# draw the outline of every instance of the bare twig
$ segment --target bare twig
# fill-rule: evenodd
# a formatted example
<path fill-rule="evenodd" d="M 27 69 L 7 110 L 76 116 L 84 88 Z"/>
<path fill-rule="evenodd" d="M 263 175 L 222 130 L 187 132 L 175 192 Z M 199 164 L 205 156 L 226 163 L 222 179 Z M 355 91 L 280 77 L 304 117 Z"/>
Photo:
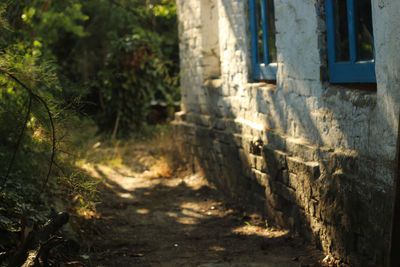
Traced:
<path fill-rule="evenodd" d="M 48 114 L 52 130 L 52 151 L 51 158 L 49 164 L 49 169 L 45 180 L 41 189 L 39 193 L 39 195 L 41 195 L 48 182 L 49 178 L 51 173 L 52 165 L 54 161 L 56 146 L 56 139 L 55 128 L 51 112 L 46 102 L 40 97 L 36 95 L 36 98 L 42 103 L 46 110 Z"/>
<path fill-rule="evenodd" d="M 8 167 L 6 173 L 6 174 L 2 182 L 2 187 L 3 187 L 8 179 L 10 172 L 14 164 L 17 153 L 20 145 L 23 138 L 23 135 L 25 131 L 26 127 L 27 124 L 30 116 L 32 104 L 32 96 L 33 95 L 29 94 L 29 100 L 28 107 L 25 118 L 20 134 L 19 134 L 15 150 L 14 151 Z"/>
<path fill-rule="evenodd" d="M 55 162 L 54 163 L 53 162 L 54 166 L 58 168 L 65 177 L 66 173 L 62 167 L 60 166 Z"/>
<path fill-rule="evenodd" d="M 116 137 L 118 130 L 120 118 L 120 112 L 118 112 L 116 120 L 112 134 L 111 139 L 111 141 L 114 141 Z"/>
<path fill-rule="evenodd" d="M 1 69 L 0 70 L 0 71 L 8 76 L 24 88 L 29 94 L 31 98 L 34 98 L 42 104 L 46 110 L 46 111 L 48 115 L 51 127 L 52 133 L 52 151 L 50 160 L 49 165 L 49 169 L 46 177 L 39 193 L 39 197 L 42 194 L 45 187 L 49 179 L 51 172 L 52 167 L 54 160 L 56 148 L 56 138 L 55 127 L 52 114 L 49 107 L 44 99 L 38 95 L 34 93 L 32 89 L 31 89 L 27 86 L 15 76 L 11 73 L 5 70 Z M 25 126 L 24 129 L 25 131 Z"/>
<path fill-rule="evenodd" d="M 128 6 L 123 5 L 119 2 L 114 0 L 109 0 L 110 3 L 121 8 L 126 11 L 130 12 L 136 15 L 137 15 L 138 12 L 134 9 L 133 9 Z"/>

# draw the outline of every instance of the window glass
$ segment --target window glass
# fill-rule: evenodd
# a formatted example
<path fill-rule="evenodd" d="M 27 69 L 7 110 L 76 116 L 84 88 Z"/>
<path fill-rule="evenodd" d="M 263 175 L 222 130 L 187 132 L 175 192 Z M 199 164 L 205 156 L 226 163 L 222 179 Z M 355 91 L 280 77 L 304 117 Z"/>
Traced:
<path fill-rule="evenodd" d="M 361 61 L 366 60 L 371 60 L 374 58 L 373 45 L 373 40 L 372 19 L 371 4 L 371 0 L 358 0 L 357 11 L 356 11 L 358 16 L 357 25 L 358 34 L 357 39 L 357 47 L 358 51 L 357 56 L 358 54 L 357 60 Z"/>
<path fill-rule="evenodd" d="M 327 27 L 328 55 L 329 79 L 331 83 L 375 83 L 376 81 L 374 58 L 374 50 L 371 3 L 374 0 L 325 0 Z"/>
<path fill-rule="evenodd" d="M 269 47 L 268 56 L 268 60 L 270 64 L 277 61 L 276 39 L 275 19 L 274 4 L 274 0 L 268 0 L 266 1 L 267 11 L 267 16 L 268 22 L 267 20 L 268 42 Z"/>
<path fill-rule="evenodd" d="M 334 0 L 334 6 L 333 4 L 334 9 L 335 27 L 335 41 L 336 39 L 335 48 L 336 62 L 350 61 L 349 39 L 348 26 L 347 5 L 345 0 Z"/>
<path fill-rule="evenodd" d="M 275 35 L 276 32 L 275 27 L 274 0 L 249 0 L 251 42 L 252 54 L 252 66 L 253 78 L 257 80 L 275 80 L 277 68 L 276 64 L 269 64 L 277 61 L 277 49 L 275 44 L 276 40 Z"/>
<path fill-rule="evenodd" d="M 260 3 L 264 0 L 256 0 L 256 8 L 257 14 L 256 12 L 257 18 L 257 39 L 258 45 L 257 49 L 258 55 L 258 61 L 259 63 L 263 63 L 264 61 L 264 54 L 263 35 L 263 29 L 262 12 L 261 14 L 262 7 L 262 3 Z"/>

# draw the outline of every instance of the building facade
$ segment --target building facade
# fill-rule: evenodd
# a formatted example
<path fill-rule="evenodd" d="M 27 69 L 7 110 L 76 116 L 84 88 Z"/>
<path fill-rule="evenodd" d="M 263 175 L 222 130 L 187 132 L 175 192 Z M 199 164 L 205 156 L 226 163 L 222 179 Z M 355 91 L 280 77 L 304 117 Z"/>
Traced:
<path fill-rule="evenodd" d="M 267 219 L 278 226 L 288 228 L 313 242 L 326 252 L 354 266 L 382 266 L 387 263 L 391 226 L 395 161 L 400 98 L 400 22 L 397 18 L 400 2 L 396 0 L 349 1 L 327 0 L 177 0 L 179 20 L 182 103 L 173 123 L 182 156 L 192 164 L 195 171 L 201 171 L 227 196 L 252 202 L 265 212 Z"/>

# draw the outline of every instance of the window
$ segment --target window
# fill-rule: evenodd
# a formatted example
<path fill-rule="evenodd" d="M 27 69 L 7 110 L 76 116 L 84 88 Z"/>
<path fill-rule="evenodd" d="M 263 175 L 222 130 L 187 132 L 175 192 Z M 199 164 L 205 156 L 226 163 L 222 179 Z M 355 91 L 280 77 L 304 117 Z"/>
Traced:
<path fill-rule="evenodd" d="M 374 57 L 373 32 L 372 23 L 371 0 L 326 0 L 326 11 L 328 44 L 328 62 L 330 82 L 335 83 L 376 83 Z"/>
<path fill-rule="evenodd" d="M 252 52 L 253 78 L 257 80 L 276 80 L 277 60 L 277 54 L 275 42 L 275 24 L 274 5 L 273 0 L 250 0 L 250 26 L 251 34 Z"/>

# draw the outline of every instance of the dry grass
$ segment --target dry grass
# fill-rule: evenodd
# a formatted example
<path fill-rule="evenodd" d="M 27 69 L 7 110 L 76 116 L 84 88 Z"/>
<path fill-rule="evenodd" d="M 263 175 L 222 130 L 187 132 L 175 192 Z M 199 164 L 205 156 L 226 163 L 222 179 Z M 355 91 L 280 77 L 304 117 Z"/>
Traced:
<path fill-rule="evenodd" d="M 98 198 L 97 193 L 99 184 L 104 178 L 93 176 L 96 168 L 105 169 L 109 169 L 120 175 L 130 177 L 163 177 L 168 178 L 172 176 L 176 170 L 182 166 L 177 153 L 169 126 L 156 126 L 154 130 L 150 129 L 153 133 L 151 138 L 139 135 L 129 139 L 111 141 L 109 136 L 101 135 L 96 135 L 97 129 L 93 123 L 87 122 L 78 124 L 74 129 L 63 147 L 65 154 L 75 158 L 75 166 L 71 166 L 74 170 L 68 175 L 59 180 L 63 185 L 65 194 L 68 194 L 68 198 L 72 198 L 72 207 L 77 215 L 84 218 L 95 217 L 96 212 L 95 205 Z"/>
<path fill-rule="evenodd" d="M 112 142 L 103 138 L 95 137 L 86 143 L 86 148 L 78 162 L 79 167 L 85 164 L 101 164 L 116 169 L 126 175 L 133 175 L 148 172 L 155 176 L 162 177 L 169 177 L 173 172 L 177 170 L 181 163 L 177 155 L 176 147 L 173 142 L 172 135 L 168 125 L 160 127 L 155 135 L 150 139 L 138 138 L 134 138 L 126 140 L 116 140 Z"/>

